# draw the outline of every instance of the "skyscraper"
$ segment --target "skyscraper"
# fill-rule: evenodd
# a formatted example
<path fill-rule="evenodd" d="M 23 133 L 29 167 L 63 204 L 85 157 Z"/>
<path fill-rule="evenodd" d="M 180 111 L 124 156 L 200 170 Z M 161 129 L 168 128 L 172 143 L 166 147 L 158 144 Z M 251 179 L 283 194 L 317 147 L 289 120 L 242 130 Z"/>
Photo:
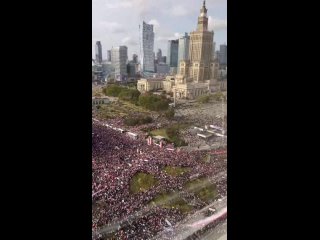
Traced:
<path fill-rule="evenodd" d="M 110 62 L 111 62 L 111 50 L 107 50 L 107 61 Z"/>
<path fill-rule="evenodd" d="M 190 33 L 189 54 L 189 60 L 180 62 L 180 68 L 179 73 L 189 78 L 193 78 L 193 82 L 199 83 L 203 83 L 207 80 L 213 79 L 215 66 L 212 56 L 213 40 L 214 31 L 208 31 L 208 22 L 207 11 L 204 0 L 201 10 L 200 8 L 200 15 L 198 18 L 197 30 Z"/>
<path fill-rule="evenodd" d="M 127 47 L 125 46 L 118 46 L 120 47 L 112 48 L 111 53 L 112 64 L 115 69 L 115 79 L 119 81 L 120 81 L 124 80 L 127 75 L 127 62 L 128 58 L 127 51 Z"/>
<path fill-rule="evenodd" d="M 179 38 L 179 43 L 178 60 L 178 65 L 181 60 L 188 60 L 189 58 L 189 46 L 190 36 L 186 32 L 184 36 Z"/>
<path fill-rule="evenodd" d="M 100 64 L 102 63 L 102 49 L 101 42 L 99 41 L 96 42 L 95 50 L 96 58 L 96 62 Z"/>
<path fill-rule="evenodd" d="M 157 59 L 158 63 L 162 62 L 162 53 L 161 49 L 158 49 L 157 54 Z"/>
<path fill-rule="evenodd" d="M 163 86 L 166 91 L 172 91 L 175 99 L 183 98 L 194 99 L 198 97 L 215 91 L 218 89 L 217 82 L 218 65 L 213 58 L 213 39 L 214 31 L 208 31 L 208 23 L 207 10 L 205 5 L 205 1 L 203 1 L 203 5 L 200 10 L 200 14 L 198 18 L 197 29 L 190 33 L 189 50 L 189 58 L 186 60 L 181 60 L 179 63 L 179 74 L 176 74 L 170 83 L 163 81 Z M 170 40 L 168 51 L 168 58 L 167 63 L 172 62 L 172 52 L 171 45 L 176 44 Z M 139 86 L 145 84 L 143 81 L 138 82 Z M 173 72 L 171 69 L 177 67 L 170 67 L 170 71 Z"/>
<path fill-rule="evenodd" d="M 160 62 L 167 63 L 166 60 L 166 56 L 162 56 L 162 61 Z"/>
<path fill-rule="evenodd" d="M 218 50 L 215 52 L 215 56 L 218 63 L 220 63 L 220 52 Z"/>
<path fill-rule="evenodd" d="M 213 56 L 212 59 L 215 59 L 216 57 L 215 55 L 216 51 L 215 53 L 216 42 L 213 42 L 212 52 Z"/>
<path fill-rule="evenodd" d="M 168 60 L 167 64 L 171 67 L 177 67 L 178 65 L 178 56 L 179 44 L 179 40 L 170 40 L 168 41 L 168 45 L 167 60 Z"/>
<path fill-rule="evenodd" d="M 227 46 L 226 44 L 222 44 L 221 46 L 220 44 L 220 56 L 219 61 L 220 59 L 220 65 L 227 65 Z"/>
<path fill-rule="evenodd" d="M 138 55 L 137 54 L 133 54 L 132 58 L 134 63 L 138 63 Z"/>
<path fill-rule="evenodd" d="M 154 62 L 154 35 L 153 26 L 152 24 L 148 24 L 143 21 L 143 24 L 141 29 L 140 30 L 141 40 L 142 38 L 141 47 L 141 57 L 142 71 L 145 72 L 153 72 L 155 71 Z"/>

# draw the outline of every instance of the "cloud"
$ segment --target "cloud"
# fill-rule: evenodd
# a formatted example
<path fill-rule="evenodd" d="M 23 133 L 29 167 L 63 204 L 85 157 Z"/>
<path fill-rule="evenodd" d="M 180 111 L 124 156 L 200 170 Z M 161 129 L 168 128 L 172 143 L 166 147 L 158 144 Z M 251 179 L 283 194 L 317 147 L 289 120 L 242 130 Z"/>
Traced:
<path fill-rule="evenodd" d="M 156 37 L 156 41 L 161 42 L 167 42 L 169 40 L 175 40 L 181 37 L 182 36 L 184 35 L 180 33 L 175 32 L 177 33 L 172 34 L 168 35 L 170 34 L 166 34 L 161 36 L 157 38 Z"/>
<path fill-rule="evenodd" d="M 133 37 L 126 37 L 121 40 L 122 44 L 133 46 L 135 46 L 139 44 L 133 39 L 131 38 Z"/>
<path fill-rule="evenodd" d="M 138 13 L 141 18 L 145 17 L 148 13 L 150 8 L 148 0 L 115 0 L 117 1 L 111 0 L 106 0 L 109 2 L 105 3 L 105 7 L 108 9 L 115 9 L 113 10 L 122 9 L 129 9 L 129 8 L 135 11 L 138 11 Z"/>
<path fill-rule="evenodd" d="M 210 16 L 209 15 L 208 22 L 208 29 L 211 30 L 217 31 L 222 30 L 226 30 L 227 28 L 227 20 L 225 19 L 215 19 Z"/>
<path fill-rule="evenodd" d="M 110 33 L 121 33 L 125 32 L 125 27 L 120 24 L 116 22 L 112 22 L 102 21 L 99 23 L 102 29 L 103 30 L 104 30 Z"/>
<path fill-rule="evenodd" d="M 184 6 L 178 5 L 170 9 L 170 11 L 169 11 L 171 15 L 176 16 L 184 16 L 188 15 L 189 12 Z"/>
<path fill-rule="evenodd" d="M 158 30 L 160 26 L 159 22 L 155 19 L 153 19 L 149 21 L 148 24 L 152 24 L 154 27 L 154 32 L 156 33 Z"/>
<path fill-rule="evenodd" d="M 183 36 L 183 34 L 179 33 L 174 33 L 174 37 L 177 38 L 179 38 Z"/>
<path fill-rule="evenodd" d="M 118 2 L 106 3 L 105 5 L 107 8 L 112 9 L 125 8 L 129 8 L 133 6 L 133 1 L 116 1 Z"/>

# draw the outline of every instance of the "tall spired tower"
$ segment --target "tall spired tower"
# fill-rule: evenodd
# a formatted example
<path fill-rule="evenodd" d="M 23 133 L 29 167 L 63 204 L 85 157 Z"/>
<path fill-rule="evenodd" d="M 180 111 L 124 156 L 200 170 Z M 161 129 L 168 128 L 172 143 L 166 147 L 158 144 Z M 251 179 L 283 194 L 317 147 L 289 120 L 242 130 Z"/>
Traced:
<path fill-rule="evenodd" d="M 207 80 L 214 79 L 214 62 L 212 57 L 213 39 L 214 31 L 208 31 L 208 24 L 207 9 L 205 5 L 205 1 L 203 1 L 203 5 L 200 10 L 200 14 L 198 18 L 197 30 L 190 33 L 189 54 L 189 60 L 185 61 L 180 61 L 179 66 L 179 73 L 184 76 L 191 81 L 195 83 L 203 83 Z"/>
<path fill-rule="evenodd" d="M 189 57 L 185 57 L 184 59 L 179 61 L 179 73 L 174 76 L 174 78 L 170 77 L 164 81 L 162 83 L 165 89 L 170 89 L 173 94 L 175 103 L 177 99 L 194 99 L 200 96 L 213 92 L 217 89 L 216 72 L 217 74 L 217 65 L 212 55 L 213 41 L 213 31 L 208 31 L 208 24 L 207 9 L 204 0 L 197 23 L 197 29 L 190 33 L 189 50 Z"/>

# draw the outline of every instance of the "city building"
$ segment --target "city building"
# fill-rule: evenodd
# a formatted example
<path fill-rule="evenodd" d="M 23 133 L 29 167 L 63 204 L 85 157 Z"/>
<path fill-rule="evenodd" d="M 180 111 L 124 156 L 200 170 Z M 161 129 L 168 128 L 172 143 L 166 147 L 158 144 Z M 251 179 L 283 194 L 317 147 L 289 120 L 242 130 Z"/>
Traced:
<path fill-rule="evenodd" d="M 104 80 L 104 81 L 108 82 L 107 81 L 109 77 L 113 77 L 115 72 L 115 70 L 111 62 L 107 61 L 103 61 L 102 66 L 102 68 Z"/>
<path fill-rule="evenodd" d="M 111 50 L 107 50 L 107 61 L 110 62 L 111 62 Z"/>
<path fill-rule="evenodd" d="M 102 46 L 100 41 L 97 41 L 95 46 L 95 50 L 96 62 L 97 64 L 101 64 L 102 62 Z"/>
<path fill-rule="evenodd" d="M 127 65 L 127 69 L 128 77 L 134 77 L 136 76 L 137 68 L 137 63 L 133 62 L 135 61 L 130 61 Z"/>
<path fill-rule="evenodd" d="M 170 67 L 170 71 L 169 71 L 171 75 L 173 75 L 177 74 L 178 68 L 176 67 Z"/>
<path fill-rule="evenodd" d="M 179 74 L 172 76 L 168 76 L 164 79 L 146 79 L 138 81 L 139 91 L 148 91 L 148 89 L 156 90 L 161 88 L 168 92 L 172 92 L 175 99 L 180 98 L 194 99 L 198 97 L 215 91 L 221 88 L 220 84 L 217 82 L 218 68 L 219 64 L 213 58 L 213 39 L 214 31 L 208 31 L 208 22 L 207 11 L 204 0 L 198 19 L 197 29 L 190 33 L 189 50 L 189 58 L 186 60 L 181 60 L 179 63 Z M 175 69 L 169 63 L 172 59 L 172 45 L 178 45 L 178 40 L 169 41 L 168 59 L 167 63 L 170 67 L 170 72 L 174 72 Z"/>
<path fill-rule="evenodd" d="M 168 74 L 170 71 L 170 67 L 165 63 L 161 62 L 157 64 L 156 65 L 156 72 L 160 74 Z"/>
<path fill-rule="evenodd" d="M 220 83 L 220 91 L 227 91 L 227 78 L 222 79 L 219 83 Z"/>
<path fill-rule="evenodd" d="M 92 97 L 92 106 L 96 105 L 107 104 L 110 102 L 109 98 L 107 97 Z"/>
<path fill-rule="evenodd" d="M 141 78 L 137 83 L 137 89 L 142 93 L 144 93 L 150 91 L 154 91 L 158 90 L 163 89 L 163 78 Z"/>
<path fill-rule="evenodd" d="M 111 51 L 111 56 L 112 64 L 115 70 L 115 80 L 120 81 L 126 80 L 127 74 L 127 65 L 128 57 L 127 50 L 128 50 L 126 46 L 118 46 L 120 47 L 112 48 Z"/>
<path fill-rule="evenodd" d="M 141 49 L 142 50 L 141 57 L 142 71 L 145 72 L 149 72 L 153 73 L 155 71 L 154 60 L 154 35 L 153 26 L 152 24 L 148 24 L 143 21 L 143 24 L 141 30 L 141 41 L 142 39 L 141 46 L 142 44 Z"/>
<path fill-rule="evenodd" d="M 220 51 L 219 64 L 222 66 L 226 66 L 227 64 L 227 46 L 226 44 L 222 44 L 221 46 L 220 44 L 220 49 L 219 53 Z"/>
<path fill-rule="evenodd" d="M 181 60 L 188 60 L 189 58 L 189 45 L 190 37 L 187 32 L 183 37 L 179 38 L 179 42 L 178 59 L 178 66 Z"/>
<path fill-rule="evenodd" d="M 166 60 L 166 56 L 162 56 L 161 60 L 162 59 L 160 62 L 167 63 Z"/>
<path fill-rule="evenodd" d="M 134 63 L 138 63 L 138 55 L 137 54 L 133 54 L 132 59 L 132 60 Z"/>
<path fill-rule="evenodd" d="M 177 67 L 178 65 L 178 56 L 179 44 L 179 40 L 169 40 L 168 43 L 167 60 L 168 60 L 167 64 L 171 67 Z"/>
<path fill-rule="evenodd" d="M 189 54 L 189 60 L 180 60 L 179 73 L 175 78 L 175 85 L 173 88 L 174 95 L 178 98 L 188 98 L 193 99 L 199 96 L 206 94 L 215 90 L 216 82 L 216 64 L 213 58 L 213 39 L 214 31 L 208 31 L 208 23 L 207 10 L 204 0 L 198 19 L 197 30 L 190 33 Z"/>
<path fill-rule="evenodd" d="M 172 89 L 175 84 L 175 77 L 172 75 L 168 75 L 163 82 L 163 90 L 164 90 L 168 93 L 172 92 Z"/>
<path fill-rule="evenodd" d="M 218 79 L 223 79 L 227 78 L 227 68 L 223 69 L 219 69 L 218 72 L 217 77 L 218 75 Z"/>
<path fill-rule="evenodd" d="M 220 63 L 220 52 L 217 50 L 215 53 L 215 58 L 218 63 Z"/>
<path fill-rule="evenodd" d="M 95 82 L 101 83 L 104 79 L 104 77 L 103 68 L 101 64 L 98 64 L 94 63 L 92 67 L 92 81 Z"/>
<path fill-rule="evenodd" d="M 158 49 L 157 54 L 157 62 L 160 63 L 161 63 L 163 59 L 162 58 L 162 53 L 161 49 Z"/>

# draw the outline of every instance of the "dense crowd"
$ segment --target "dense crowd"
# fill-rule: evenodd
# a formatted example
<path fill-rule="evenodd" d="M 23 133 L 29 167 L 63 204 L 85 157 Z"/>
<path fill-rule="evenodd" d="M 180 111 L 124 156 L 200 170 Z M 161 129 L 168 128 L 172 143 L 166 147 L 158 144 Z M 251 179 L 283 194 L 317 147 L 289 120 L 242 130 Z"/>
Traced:
<path fill-rule="evenodd" d="M 153 198 L 159 194 L 165 192 L 170 189 L 183 192 L 183 186 L 193 175 L 210 177 L 226 169 L 226 155 L 215 154 L 211 151 L 195 151 L 191 152 L 181 151 L 169 151 L 164 148 L 160 149 L 159 146 L 149 145 L 143 135 L 139 135 L 139 139 L 135 140 L 128 137 L 127 135 L 106 127 L 94 122 L 92 136 L 92 166 L 93 170 L 92 175 L 93 180 L 92 185 L 93 211 L 93 232 L 95 233 L 103 227 L 111 227 L 115 224 L 120 224 L 119 230 L 112 236 L 116 239 L 148 239 L 153 236 L 157 232 L 163 230 L 166 225 L 166 219 L 173 225 L 183 219 L 184 215 L 176 209 L 166 209 L 154 206 L 150 203 Z M 155 186 L 147 191 L 134 194 L 130 192 L 130 181 L 137 172 L 142 172 L 151 174 L 156 177 L 158 182 Z M 174 177 L 166 174 L 162 168 L 166 166 L 173 166 L 190 167 L 190 171 L 180 176 Z M 220 197 L 226 194 L 226 179 L 223 180 L 217 183 L 218 193 Z M 201 160 L 210 154 L 212 161 L 208 164 Z M 194 196 L 184 192 L 184 197 L 192 199 Z M 111 124 L 122 125 L 118 120 L 113 120 Z M 94 234 L 94 238 L 99 239 L 99 235 Z"/>

